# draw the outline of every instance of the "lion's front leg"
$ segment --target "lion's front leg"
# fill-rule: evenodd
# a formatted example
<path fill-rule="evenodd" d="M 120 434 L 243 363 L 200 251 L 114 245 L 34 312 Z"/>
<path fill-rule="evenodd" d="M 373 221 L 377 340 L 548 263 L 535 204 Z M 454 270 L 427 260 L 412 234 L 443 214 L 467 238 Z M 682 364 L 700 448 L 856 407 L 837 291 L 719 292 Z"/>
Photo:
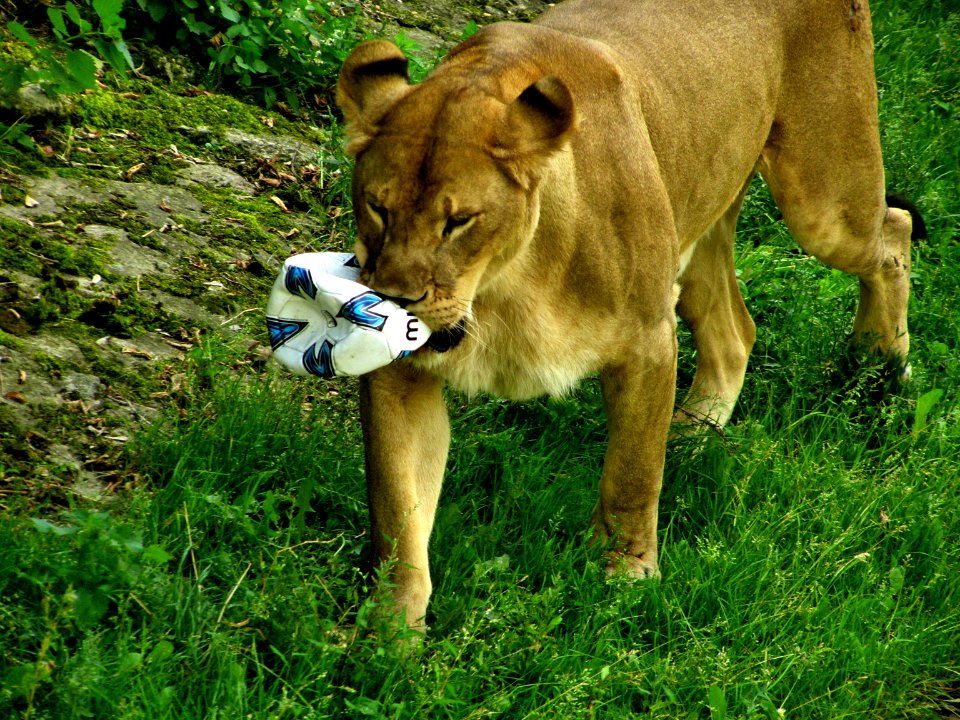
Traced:
<path fill-rule="evenodd" d="M 366 474 L 375 561 L 380 564 L 394 560 L 389 577 L 390 587 L 379 591 L 412 628 L 426 629 L 425 615 L 432 588 L 428 563 L 428 544 L 440 492 L 450 439 L 449 424 L 440 380 L 399 363 L 361 377 L 361 415 L 366 457 Z"/>
<path fill-rule="evenodd" d="M 609 440 L 600 485 L 600 499 L 594 514 L 594 522 L 600 534 L 613 540 L 608 573 L 621 572 L 636 578 L 659 577 L 657 558 L 657 512 L 665 458 L 667 437 L 674 403 L 677 349 L 675 321 L 665 320 L 656 327 L 645 331 L 636 340 L 636 350 L 620 364 L 607 368 L 601 375 L 609 432 Z"/>

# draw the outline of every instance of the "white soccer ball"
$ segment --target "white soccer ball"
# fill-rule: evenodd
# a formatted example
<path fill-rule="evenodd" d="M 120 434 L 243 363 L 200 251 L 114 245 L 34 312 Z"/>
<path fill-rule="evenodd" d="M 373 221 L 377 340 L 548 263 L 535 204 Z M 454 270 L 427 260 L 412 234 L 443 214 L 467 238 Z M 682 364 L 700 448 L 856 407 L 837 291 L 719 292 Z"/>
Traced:
<path fill-rule="evenodd" d="M 411 313 L 358 282 L 359 265 L 354 255 L 346 253 L 308 253 L 288 257 L 273 287 L 266 309 L 268 329 L 274 356 L 288 370 L 301 375 L 311 374 L 329 378 L 341 375 L 362 375 L 403 357 L 425 344 L 430 334 L 430 329 Z"/>

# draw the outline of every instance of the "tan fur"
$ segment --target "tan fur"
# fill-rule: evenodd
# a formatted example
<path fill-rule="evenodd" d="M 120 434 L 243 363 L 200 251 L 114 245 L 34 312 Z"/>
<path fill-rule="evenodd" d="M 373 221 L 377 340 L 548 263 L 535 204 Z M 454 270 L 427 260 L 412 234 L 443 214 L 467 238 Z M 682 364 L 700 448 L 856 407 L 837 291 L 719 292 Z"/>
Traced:
<path fill-rule="evenodd" d="M 435 331 L 449 330 L 466 318 L 467 338 L 446 354 L 426 349 L 362 379 L 362 410 L 375 552 L 382 561 L 395 556 L 393 600 L 411 625 L 422 627 L 431 587 L 426 553 L 450 439 L 441 389 L 445 382 L 469 392 L 488 391 L 512 398 L 564 393 L 589 373 L 600 372 L 610 435 L 595 516 L 596 527 L 615 542 L 609 566 L 639 578 L 657 576 L 657 503 L 674 400 L 676 359 L 675 310 L 691 326 L 698 351 L 697 375 L 677 419 L 726 423 L 736 402 L 755 332 L 734 277 L 732 239 L 737 215 L 750 178 L 759 170 L 769 185 L 791 231 L 806 250 L 861 279 L 861 303 L 854 324 L 854 336 L 891 357 L 906 358 L 910 220 L 906 212 L 885 207 L 869 15 L 866 3 L 843 0 L 710 0 L 695 4 L 671 0 L 569 0 L 530 25 L 491 25 L 454 50 L 426 82 L 411 87 L 401 51 L 383 40 L 364 43 L 346 61 L 338 88 L 351 152 L 356 154 L 353 189 L 361 279 L 380 291 L 413 301 L 409 308 Z"/>

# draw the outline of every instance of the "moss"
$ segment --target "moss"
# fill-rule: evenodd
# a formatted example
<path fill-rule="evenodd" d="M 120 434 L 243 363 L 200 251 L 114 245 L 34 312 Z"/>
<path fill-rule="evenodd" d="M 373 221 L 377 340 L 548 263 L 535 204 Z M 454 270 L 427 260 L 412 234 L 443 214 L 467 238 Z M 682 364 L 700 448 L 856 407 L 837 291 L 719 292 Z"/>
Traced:
<path fill-rule="evenodd" d="M 5 29 L 0 33 L 0 60 L 21 65 L 31 65 L 34 59 L 32 50 L 23 43 L 14 39 L 11 33 Z"/>
<path fill-rule="evenodd" d="M 61 220 L 69 227 L 104 224 L 127 232 L 131 240 L 139 243 L 139 237 L 152 228 L 139 212 L 129 212 L 137 206 L 125 198 L 112 196 L 97 204 L 75 204 L 69 212 L 60 216 Z M 81 235 L 85 242 L 91 242 L 89 235 Z"/>
<path fill-rule="evenodd" d="M 217 314 L 226 315 L 235 311 L 238 306 L 237 298 L 233 293 L 219 292 L 207 292 L 195 299 L 197 303 L 209 311 Z"/>
<path fill-rule="evenodd" d="M 68 318 L 76 317 L 89 303 L 67 287 L 62 278 L 58 276 L 53 280 L 47 282 L 40 286 L 36 299 L 21 309 L 21 313 L 28 323 L 34 327 Z"/>
<path fill-rule="evenodd" d="M 38 243 L 42 244 L 43 237 L 40 232 L 26 224 L 0 215 L 0 234 L 3 238 L 0 248 L 0 267 L 11 270 L 19 270 L 29 274 L 39 275 L 43 268 L 43 264 L 34 251 L 26 252 L 25 248 L 35 247 Z"/>
<path fill-rule="evenodd" d="M 58 271 L 79 276 L 92 276 L 103 271 L 104 266 L 109 256 L 106 248 L 102 244 L 93 242 L 87 239 L 70 243 L 59 242 L 48 238 L 47 241 L 39 243 L 38 249 L 43 249 L 46 256 L 55 261 Z"/>
<path fill-rule="evenodd" d="M 42 352 L 37 352 L 32 355 L 32 360 L 40 369 L 49 374 L 58 377 L 65 372 L 74 371 L 78 369 L 75 362 L 69 362 L 55 356 Z"/>
<path fill-rule="evenodd" d="M 112 354 L 103 352 L 94 341 L 87 340 L 76 342 L 90 368 L 90 372 L 94 374 L 112 389 L 118 391 L 121 396 L 141 401 L 148 401 L 150 393 L 161 390 L 160 372 L 131 372 L 128 366 Z"/>
<path fill-rule="evenodd" d="M 22 205 L 26 197 L 26 192 L 16 184 L 0 183 L 0 191 L 2 191 L 2 198 L 4 203 L 15 205 Z M 0 218 L 0 222 L 5 221 L 10 222 L 9 218 Z"/>
<path fill-rule="evenodd" d="M 118 337 L 135 337 L 143 333 L 148 328 L 157 328 L 174 332 L 182 323 L 157 303 L 143 300 L 140 294 L 127 287 L 110 297 L 96 300 L 82 313 L 77 316 L 77 320 L 92 327 L 109 333 Z"/>
<path fill-rule="evenodd" d="M 26 461 L 30 461 L 33 451 L 26 439 L 26 433 L 12 408 L 0 402 L 0 458 L 4 458 L 0 463 L 0 468 L 6 469 L 9 461 L 14 468 Z"/>
<path fill-rule="evenodd" d="M 0 347 L 5 347 L 14 350 L 21 350 L 24 346 L 23 342 L 17 337 L 0 330 Z"/>
<path fill-rule="evenodd" d="M 0 216 L 0 234 L 4 239 L 0 247 L 0 265 L 36 276 L 42 276 L 48 267 L 55 267 L 58 272 L 87 276 L 103 272 L 105 263 L 109 255 L 109 249 L 101 242 L 82 234 L 75 228 L 84 221 L 78 219 L 83 214 L 55 218 L 64 224 L 55 233 L 41 231 L 27 224 Z M 36 222 L 47 222 L 42 216 Z"/>
<path fill-rule="evenodd" d="M 200 95 L 193 97 L 178 96 L 146 83 L 139 83 L 135 94 L 119 94 L 100 92 L 82 96 L 77 103 L 77 117 L 83 126 L 91 129 L 114 130 L 121 128 L 137 133 L 140 141 L 158 149 L 165 148 L 172 144 L 197 148 L 190 137 L 177 129 L 183 127 L 195 128 L 206 127 L 216 132 L 221 132 L 229 127 L 254 132 L 264 132 L 266 128 L 260 118 L 265 114 L 262 109 L 258 109 L 226 96 Z M 283 122 L 278 118 L 273 122 L 279 126 Z"/>

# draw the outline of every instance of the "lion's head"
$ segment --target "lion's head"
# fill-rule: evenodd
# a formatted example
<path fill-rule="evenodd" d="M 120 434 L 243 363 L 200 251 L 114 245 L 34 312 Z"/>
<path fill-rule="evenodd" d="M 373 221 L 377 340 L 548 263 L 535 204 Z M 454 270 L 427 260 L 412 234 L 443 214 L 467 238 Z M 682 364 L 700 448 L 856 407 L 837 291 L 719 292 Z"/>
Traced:
<path fill-rule="evenodd" d="M 347 150 L 356 157 L 353 179 L 353 203 L 357 226 L 356 254 L 362 266 L 361 281 L 382 293 L 409 302 L 408 308 L 435 332 L 459 329 L 471 315 L 473 300 L 530 241 L 535 232 L 539 214 L 537 186 L 546 160 L 566 143 L 575 122 L 572 95 L 556 77 L 538 75 L 535 68 L 494 63 L 493 72 L 482 40 L 463 44 L 430 78 L 418 85 L 408 84 L 406 58 L 396 46 L 383 40 L 364 43 L 354 51 L 343 66 L 336 97 L 346 119 Z"/>

